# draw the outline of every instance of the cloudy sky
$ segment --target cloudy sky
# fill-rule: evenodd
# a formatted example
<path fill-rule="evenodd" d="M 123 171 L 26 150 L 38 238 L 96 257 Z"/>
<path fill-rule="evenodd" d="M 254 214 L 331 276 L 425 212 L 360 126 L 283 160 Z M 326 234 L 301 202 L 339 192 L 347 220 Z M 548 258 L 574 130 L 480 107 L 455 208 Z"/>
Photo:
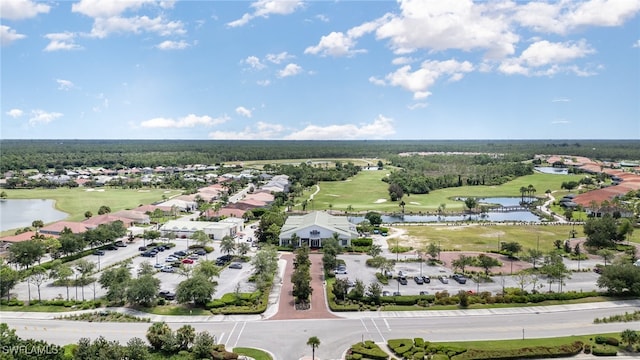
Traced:
<path fill-rule="evenodd" d="M 640 0 L 532 1 L 498 0 L 304 1 L 300 0 L 216 1 L 92 0 L 62 1 L 2 0 L 0 4 L 1 74 L 1 139 L 290 139 L 640 139 Z"/>

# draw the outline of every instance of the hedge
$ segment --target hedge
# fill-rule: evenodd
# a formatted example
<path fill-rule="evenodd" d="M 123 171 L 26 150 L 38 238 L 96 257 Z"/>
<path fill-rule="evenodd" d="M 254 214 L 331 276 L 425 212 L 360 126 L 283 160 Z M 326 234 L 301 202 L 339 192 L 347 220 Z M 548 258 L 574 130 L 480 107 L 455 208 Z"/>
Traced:
<path fill-rule="evenodd" d="M 611 346 L 605 345 L 596 345 L 592 347 L 591 352 L 594 356 L 617 356 L 617 349 Z"/>
<path fill-rule="evenodd" d="M 391 339 L 387 341 L 387 343 L 389 347 L 396 355 L 405 356 L 404 354 L 411 350 L 413 346 L 413 340 L 411 339 Z"/>
<path fill-rule="evenodd" d="M 454 356 L 450 356 L 451 360 L 477 360 L 496 359 L 505 360 L 528 359 L 553 358 L 566 357 L 574 356 L 581 352 L 584 344 L 580 341 L 576 341 L 572 343 L 556 346 L 542 346 L 526 347 L 518 349 L 483 350 L 477 349 L 469 349 L 465 352 Z"/>
<path fill-rule="evenodd" d="M 352 239 L 351 241 L 351 245 L 355 247 L 358 246 L 366 247 L 367 246 L 372 246 L 373 242 L 374 241 L 370 238 L 359 238 L 355 239 Z"/>
<path fill-rule="evenodd" d="M 619 341 L 617 338 L 611 337 L 600 336 L 596 336 L 595 339 L 594 338 L 596 344 L 602 344 L 614 346 L 619 346 Z"/>
<path fill-rule="evenodd" d="M 368 359 L 379 360 L 385 360 L 389 358 L 389 355 L 385 352 L 376 344 L 372 341 L 368 340 L 364 343 L 360 342 L 354 345 L 350 349 L 352 353 L 351 358 L 355 360 L 364 358 Z M 352 356 L 357 354 L 358 356 Z"/>

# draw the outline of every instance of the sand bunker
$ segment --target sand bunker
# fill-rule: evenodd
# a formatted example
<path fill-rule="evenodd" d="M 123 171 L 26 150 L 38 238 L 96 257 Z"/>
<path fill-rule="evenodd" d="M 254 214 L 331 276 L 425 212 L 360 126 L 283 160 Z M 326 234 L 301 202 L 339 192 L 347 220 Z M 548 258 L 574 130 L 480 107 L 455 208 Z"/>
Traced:
<path fill-rule="evenodd" d="M 387 201 L 386 199 L 379 199 L 375 201 L 376 204 L 383 203 Z"/>

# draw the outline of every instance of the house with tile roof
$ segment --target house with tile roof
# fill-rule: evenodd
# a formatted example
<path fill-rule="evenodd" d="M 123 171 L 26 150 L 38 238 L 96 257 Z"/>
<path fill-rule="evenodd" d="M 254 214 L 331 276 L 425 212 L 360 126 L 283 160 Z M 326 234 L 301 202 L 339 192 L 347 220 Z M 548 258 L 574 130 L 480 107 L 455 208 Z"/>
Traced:
<path fill-rule="evenodd" d="M 89 227 L 85 224 L 81 222 L 63 221 L 59 221 L 42 227 L 39 231 L 41 234 L 50 235 L 55 235 L 55 236 L 59 235 L 63 232 L 65 228 L 69 229 L 72 233 L 76 234 L 80 234 L 85 232 Z"/>
<path fill-rule="evenodd" d="M 321 248 L 323 241 L 334 237 L 334 233 L 338 235 L 338 240 L 341 246 L 350 246 L 352 240 L 359 236 L 355 224 L 349 222 L 348 218 L 343 216 L 334 216 L 322 211 L 316 211 L 305 215 L 295 216 L 289 216 L 286 220 L 281 230 L 279 237 L 279 242 L 280 246 L 288 246 L 292 245 L 296 247 L 307 245 L 313 248 Z M 295 233 L 299 239 L 297 244 L 291 244 L 291 238 Z"/>

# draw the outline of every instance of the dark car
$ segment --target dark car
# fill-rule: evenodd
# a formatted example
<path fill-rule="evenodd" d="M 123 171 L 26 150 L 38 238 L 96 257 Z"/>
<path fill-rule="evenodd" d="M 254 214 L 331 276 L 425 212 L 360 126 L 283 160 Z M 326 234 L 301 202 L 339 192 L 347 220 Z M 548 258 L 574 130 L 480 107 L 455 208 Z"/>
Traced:
<path fill-rule="evenodd" d="M 464 275 L 460 274 L 455 274 L 451 276 L 454 280 L 460 284 L 466 284 L 467 279 Z"/>
<path fill-rule="evenodd" d="M 167 249 L 163 246 L 159 246 L 154 249 L 160 252 L 162 252 L 166 250 Z"/>
<path fill-rule="evenodd" d="M 95 255 L 100 256 L 105 255 L 105 251 L 103 250 L 96 250 L 92 253 Z"/>
<path fill-rule="evenodd" d="M 140 251 L 147 251 L 147 247 L 145 246 L 141 246 L 137 249 Z"/>
<path fill-rule="evenodd" d="M 425 284 L 429 284 L 431 281 L 430 277 L 425 275 L 423 276 L 422 277 L 423 281 Z"/>
<path fill-rule="evenodd" d="M 229 265 L 230 270 L 231 269 L 242 269 L 242 267 L 243 267 L 241 263 L 235 262 Z"/>
<path fill-rule="evenodd" d="M 221 266 L 222 266 L 230 262 L 233 258 L 233 256 L 228 254 L 218 257 L 216 260 L 216 265 Z"/>
<path fill-rule="evenodd" d="M 406 277 L 400 277 L 399 276 L 398 281 L 401 285 L 407 285 L 408 283 L 408 279 L 407 281 Z"/>
<path fill-rule="evenodd" d="M 208 253 L 203 249 L 198 249 L 195 251 L 195 255 L 196 254 L 200 256 L 204 256 Z"/>
<path fill-rule="evenodd" d="M 382 294 L 382 296 L 391 296 L 391 292 L 389 291 L 383 291 Z"/>
<path fill-rule="evenodd" d="M 127 245 L 122 242 L 116 242 L 115 245 L 117 247 L 122 247 L 120 248 L 127 247 Z"/>
<path fill-rule="evenodd" d="M 183 257 L 187 256 L 187 253 L 184 251 L 177 251 L 173 253 L 175 254 L 174 255 L 178 256 L 179 257 Z"/>
<path fill-rule="evenodd" d="M 150 251 L 146 251 L 142 253 L 141 252 L 141 256 L 146 257 L 152 257 L 156 255 L 157 254 Z"/>
<path fill-rule="evenodd" d="M 415 283 L 419 285 L 425 284 L 424 283 L 424 281 L 422 277 L 420 276 L 415 276 L 414 279 Z"/>
<path fill-rule="evenodd" d="M 118 247 L 114 245 L 109 245 L 104 248 L 107 250 L 118 250 Z"/>

